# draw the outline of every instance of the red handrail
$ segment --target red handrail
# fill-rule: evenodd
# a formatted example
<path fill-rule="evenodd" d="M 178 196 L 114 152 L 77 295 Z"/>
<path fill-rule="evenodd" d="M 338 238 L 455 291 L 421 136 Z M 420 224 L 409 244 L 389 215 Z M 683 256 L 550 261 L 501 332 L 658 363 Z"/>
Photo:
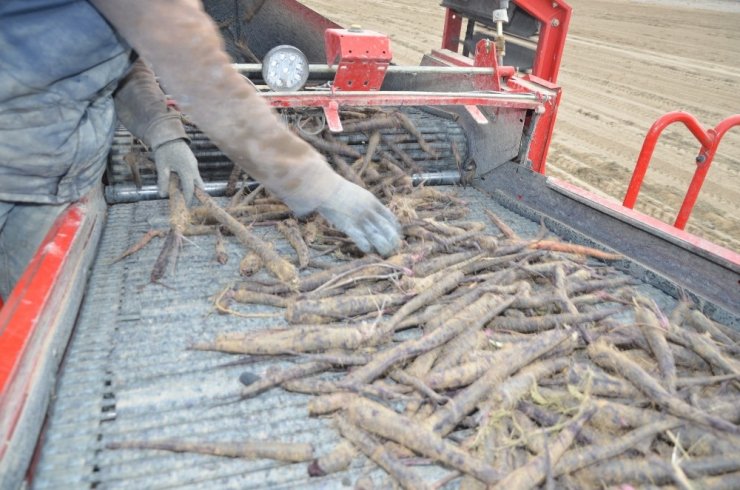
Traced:
<path fill-rule="evenodd" d="M 720 142 L 725 133 L 734 126 L 740 125 L 740 114 L 733 115 L 720 122 L 715 128 L 705 129 L 694 116 L 682 111 L 676 111 L 665 114 L 654 123 L 648 132 L 645 139 L 623 202 L 624 207 L 633 209 L 659 136 L 667 126 L 676 122 L 681 122 L 687 127 L 700 143 L 701 147 L 696 158 L 697 167 L 673 226 L 680 229 L 684 229 L 693 209 L 695 203 Z"/>

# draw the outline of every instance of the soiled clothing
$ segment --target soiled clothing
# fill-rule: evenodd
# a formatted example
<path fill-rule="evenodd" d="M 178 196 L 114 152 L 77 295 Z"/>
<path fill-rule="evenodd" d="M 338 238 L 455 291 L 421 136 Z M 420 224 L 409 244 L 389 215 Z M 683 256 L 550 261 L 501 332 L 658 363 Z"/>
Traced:
<path fill-rule="evenodd" d="M 113 135 L 115 116 L 111 95 L 130 65 L 130 50 L 94 7 L 85 1 L 43 0 L 3 0 L 0 4 L 0 201 L 51 204 L 69 203 L 84 194 L 100 179 Z"/>
<path fill-rule="evenodd" d="M 117 89 L 114 94 L 115 110 L 119 121 L 135 136 L 143 142 L 153 153 L 164 144 L 177 139 L 188 139 L 182 124 L 180 116 L 177 112 L 168 108 L 164 94 L 160 88 L 151 69 L 139 58 L 132 66 L 126 76 L 120 81 Z"/>
<path fill-rule="evenodd" d="M 165 142 L 186 137 L 178 115 L 167 108 L 163 94 L 150 70 L 141 61 L 131 64 L 132 50 L 90 2 L 82 0 L 4 0 L 0 5 L 0 201 L 45 204 L 61 204 L 77 200 L 101 179 L 116 123 L 116 114 L 132 132 L 154 149 Z"/>

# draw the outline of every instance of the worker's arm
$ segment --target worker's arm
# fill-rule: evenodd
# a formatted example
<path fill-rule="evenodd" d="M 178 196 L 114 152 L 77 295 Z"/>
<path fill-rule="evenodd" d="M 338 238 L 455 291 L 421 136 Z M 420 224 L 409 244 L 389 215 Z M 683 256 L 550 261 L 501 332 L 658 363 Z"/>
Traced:
<path fill-rule="evenodd" d="M 231 159 L 285 202 L 299 215 L 317 210 L 336 226 L 347 234 L 364 250 L 376 249 L 387 255 L 398 245 L 398 225 L 392 214 L 370 193 L 348 182 L 333 172 L 321 155 L 281 124 L 276 115 L 231 65 L 215 25 L 196 0 L 158 0 L 138 1 L 92 0 L 92 2 L 135 50 L 152 65 L 167 91 L 177 100 L 178 104 L 194 121 Z"/>
<path fill-rule="evenodd" d="M 156 81 L 154 73 L 148 68 L 140 57 L 132 66 L 128 73 L 120 82 L 114 94 L 116 113 L 122 124 L 136 137 L 142 140 L 151 150 L 155 150 L 162 144 L 179 139 L 188 139 L 178 114 L 167 107 L 165 96 Z"/>
<path fill-rule="evenodd" d="M 174 171 L 178 174 L 186 201 L 191 201 L 195 184 L 203 188 L 203 183 L 198 170 L 197 161 L 187 143 L 188 139 L 178 113 L 168 108 L 164 94 L 156 81 L 154 73 L 148 68 L 140 57 L 133 65 L 129 72 L 119 84 L 114 96 L 117 117 L 126 128 L 136 137 L 142 140 L 152 152 L 157 170 L 159 194 L 163 197 L 167 196 L 170 173 Z"/>

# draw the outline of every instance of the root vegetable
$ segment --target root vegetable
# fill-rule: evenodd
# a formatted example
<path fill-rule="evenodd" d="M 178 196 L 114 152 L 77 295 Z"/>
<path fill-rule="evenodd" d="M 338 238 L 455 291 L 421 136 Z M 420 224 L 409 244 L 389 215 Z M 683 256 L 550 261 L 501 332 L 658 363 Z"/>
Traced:
<path fill-rule="evenodd" d="M 312 461 L 308 468 L 308 474 L 312 477 L 319 477 L 324 476 L 345 470 L 358 455 L 358 451 L 354 445 L 350 442 L 345 440 L 339 443 L 331 452 Z"/>
<path fill-rule="evenodd" d="M 516 240 L 520 240 L 520 237 L 501 219 L 494 213 L 490 210 L 486 208 L 485 213 L 486 215 L 491 221 L 501 232 L 505 237 L 511 239 Z"/>
<path fill-rule="evenodd" d="M 221 232 L 219 227 L 216 227 L 215 232 L 216 236 L 215 245 L 215 257 L 217 262 L 223 265 L 228 262 L 228 254 L 224 242 L 223 236 Z"/>
<path fill-rule="evenodd" d="M 183 195 L 180 189 L 180 181 L 179 177 L 176 173 L 172 173 L 168 184 L 169 200 L 169 221 L 171 229 L 179 236 L 184 235 L 186 229 L 190 223 L 190 215 Z"/>
<path fill-rule="evenodd" d="M 631 384 L 618 377 L 612 376 L 590 363 L 582 362 L 575 362 L 570 366 L 566 380 L 569 385 L 572 385 L 580 388 L 588 382 L 592 395 L 613 398 L 629 398 L 636 399 L 641 397 L 641 393 Z"/>
<path fill-rule="evenodd" d="M 604 260 L 620 260 L 625 258 L 621 254 L 611 253 L 590 247 L 569 243 L 560 242 L 551 240 L 542 240 L 529 245 L 529 248 L 540 250 L 547 250 L 571 254 L 584 255 Z"/>
<path fill-rule="evenodd" d="M 315 416 L 326 415 L 344 409 L 356 396 L 355 394 L 346 392 L 336 392 L 338 393 L 325 394 L 315 397 L 308 401 L 307 408 L 310 416 Z"/>
<path fill-rule="evenodd" d="M 300 268 L 304 268 L 308 266 L 309 260 L 309 252 L 308 247 L 304 241 L 296 221 L 291 219 L 278 223 L 277 227 L 296 252 L 298 259 L 298 264 Z"/>
<path fill-rule="evenodd" d="M 178 236 L 176 232 L 171 229 L 166 236 L 161 250 L 153 266 L 150 276 L 150 283 L 159 284 L 161 280 L 164 276 L 171 259 L 174 257 L 176 262 L 177 253 L 181 242 L 181 236 Z"/>
<path fill-rule="evenodd" d="M 290 380 L 304 377 L 331 369 L 331 364 L 320 362 L 311 362 L 309 363 L 301 364 L 282 369 L 262 375 L 260 379 L 243 388 L 240 393 L 240 398 L 243 399 L 253 397 Z"/>
<path fill-rule="evenodd" d="M 359 186 L 364 188 L 365 184 L 361 178 L 354 170 L 342 157 L 335 153 L 336 154 L 332 154 L 332 160 L 336 169 L 337 169 L 338 173 L 351 182 Z"/>
<path fill-rule="evenodd" d="M 436 372 L 443 372 L 458 365 L 460 361 L 465 355 L 475 351 L 487 344 L 487 339 L 485 335 L 481 330 L 469 329 L 453 339 L 445 345 L 439 357 L 434 365 L 432 375 Z"/>
<path fill-rule="evenodd" d="M 433 158 L 438 158 L 438 154 L 429 144 L 424 138 L 422 134 L 407 115 L 400 111 L 394 111 L 393 116 L 397 118 L 403 128 L 411 134 L 417 141 L 421 149 Z"/>
<path fill-rule="evenodd" d="M 313 448 L 310 444 L 292 443 L 281 443 L 268 441 L 226 442 L 191 442 L 165 439 L 163 440 L 131 441 L 112 442 L 105 445 L 109 449 L 141 449 L 162 450 L 174 452 L 187 452 L 235 458 L 254 459 L 270 459 L 288 462 L 299 462 L 310 461 L 313 457 Z"/>
<path fill-rule="evenodd" d="M 451 254 L 447 254 L 434 257 L 419 263 L 414 266 L 414 277 L 425 277 L 429 275 L 458 264 L 464 263 L 481 255 L 481 253 L 477 250 L 471 250 Z"/>
<path fill-rule="evenodd" d="M 669 393 L 653 378 L 638 365 L 627 357 L 602 341 L 597 341 L 589 346 L 588 353 L 595 363 L 622 375 L 655 402 L 677 416 L 691 420 L 719 431 L 724 431 L 734 434 L 740 434 L 739 427 L 723 419 L 708 414 L 690 405 Z"/>
<path fill-rule="evenodd" d="M 590 418 L 593 414 L 595 410 L 587 410 L 580 414 L 564 428 L 553 442 L 545 454 L 535 458 L 525 465 L 510 473 L 493 488 L 503 490 L 532 489 L 544 481 L 550 464 L 555 465 L 571 444 L 583 426 Z"/>
<path fill-rule="evenodd" d="M 360 347 L 370 336 L 372 329 L 371 325 L 346 327 L 325 327 L 321 325 L 299 327 L 282 330 L 268 330 L 251 334 L 242 338 L 224 337 L 218 336 L 210 346 L 214 350 L 220 350 L 224 352 L 258 355 L 276 355 L 288 353 L 315 352 L 320 352 L 337 349 L 344 349 L 351 350 Z"/>
<path fill-rule="evenodd" d="M 424 379 L 426 383 L 430 388 L 440 390 L 458 388 L 469 385 L 485 373 L 492 365 L 496 357 L 492 352 L 490 355 L 482 355 L 475 359 L 447 369 L 428 374 Z"/>
<path fill-rule="evenodd" d="M 287 307 L 289 303 L 287 299 L 277 295 L 262 293 L 241 289 L 228 291 L 225 297 L 239 303 L 248 304 L 259 304 L 280 307 Z"/>
<path fill-rule="evenodd" d="M 491 416 L 492 412 L 500 410 L 509 411 L 513 410 L 520 399 L 530 392 L 531 388 L 542 378 L 547 377 L 564 369 L 568 366 L 569 360 L 566 358 L 557 358 L 540 361 L 524 368 L 514 376 L 508 379 L 493 390 L 486 401 L 480 404 L 480 412 L 483 416 L 483 424 Z"/>
<path fill-rule="evenodd" d="M 517 404 L 517 409 L 531 418 L 544 427 L 550 427 L 560 425 L 561 421 L 561 415 L 557 413 L 535 404 L 527 401 L 522 401 Z M 577 442 L 581 444 L 590 445 L 598 444 L 605 440 L 604 436 L 600 433 L 585 425 L 576 436 Z"/>
<path fill-rule="evenodd" d="M 657 318 L 654 313 L 647 308 L 640 306 L 636 308 L 636 321 L 641 325 L 642 331 L 654 356 L 656 357 L 664 386 L 670 392 L 675 393 L 676 387 L 676 367 L 674 358 L 667 341 L 663 329 L 660 325 Z"/>
<path fill-rule="evenodd" d="M 424 335 L 418 339 L 414 339 L 404 342 L 381 353 L 374 359 L 366 365 L 348 374 L 341 382 L 340 386 L 355 386 L 371 382 L 394 364 L 408 360 L 443 344 L 458 335 L 466 328 L 477 329 L 504 310 L 513 302 L 514 297 L 502 300 L 497 296 L 485 294 L 481 298 L 453 317 L 447 324 Z"/>
<path fill-rule="evenodd" d="M 423 382 L 423 381 L 411 375 L 400 369 L 395 369 L 390 373 L 390 377 L 399 383 L 412 387 L 420 393 L 435 403 L 440 404 L 445 403 L 450 399 L 437 393 Z"/>
<path fill-rule="evenodd" d="M 688 323 L 693 326 L 702 333 L 707 332 L 719 342 L 736 348 L 733 352 L 737 353 L 737 343 L 740 342 L 740 332 L 729 327 L 716 323 L 709 319 L 699 311 L 693 309 L 686 317 Z"/>
<path fill-rule="evenodd" d="M 264 262 L 257 253 L 250 251 L 244 256 L 239 265 L 239 273 L 244 276 L 250 276 L 257 273 L 263 266 Z"/>
<path fill-rule="evenodd" d="M 417 471 L 412 468 L 405 465 L 393 455 L 369 434 L 350 423 L 342 417 L 337 418 L 337 425 L 342 436 L 353 444 L 362 453 L 381 467 L 403 488 L 409 490 L 422 490 L 430 488 Z"/>
<path fill-rule="evenodd" d="M 681 345 L 693 351 L 711 365 L 729 374 L 740 374 L 740 364 L 734 359 L 727 359 L 714 344 L 704 336 L 685 329 L 674 329 L 667 333 L 668 337 L 671 341 Z"/>
<path fill-rule="evenodd" d="M 351 158 L 356 159 L 361 157 L 361 154 L 349 146 L 336 140 L 328 141 L 322 138 L 304 133 L 304 132 L 299 131 L 295 133 L 303 139 L 319 150 L 331 154 L 336 154 L 345 156 Z"/>
<path fill-rule="evenodd" d="M 555 466 L 555 477 L 571 473 L 580 469 L 604 460 L 610 459 L 627 451 L 640 443 L 644 440 L 648 440 L 665 431 L 679 426 L 684 422 L 673 419 L 655 422 L 638 428 L 606 445 L 587 446 L 573 450 L 565 454 Z"/>
<path fill-rule="evenodd" d="M 381 140 L 381 135 L 379 131 L 374 131 L 370 136 L 368 142 L 365 154 L 361 159 L 362 165 L 357 173 L 361 177 L 365 174 L 375 154 L 379 144 Z"/>
<path fill-rule="evenodd" d="M 666 484 L 672 482 L 673 478 L 671 463 L 655 457 L 644 459 L 618 459 L 607 461 L 575 473 L 580 474 L 593 484 L 597 482 L 603 485 L 608 485 L 629 483 L 658 484 Z M 704 476 L 722 475 L 740 470 L 740 452 L 733 455 L 714 456 L 705 458 L 693 458 L 680 463 L 681 468 L 689 478 L 698 478 Z"/>
<path fill-rule="evenodd" d="M 228 197 L 232 197 L 237 193 L 236 187 L 239 180 L 243 172 L 243 169 L 237 165 L 234 165 L 230 174 L 228 178 L 226 187 L 224 195 Z"/>
<path fill-rule="evenodd" d="M 396 442 L 416 452 L 467 474 L 471 475 L 485 483 L 494 483 L 501 477 L 494 469 L 485 463 L 471 456 L 454 445 L 448 442 L 434 432 L 427 429 L 418 422 L 397 413 L 377 403 L 362 399 L 358 399 L 348 406 L 347 415 L 348 420 L 367 431 Z"/>
<path fill-rule="evenodd" d="M 266 268 L 287 284 L 296 285 L 298 280 L 298 276 L 295 267 L 277 254 L 274 250 L 235 219 L 218 206 L 212 198 L 200 188 L 196 188 L 195 194 L 199 201 L 206 205 L 216 219 L 227 228 L 245 245 L 260 256 L 264 263 Z"/>
<path fill-rule="evenodd" d="M 393 333 L 398 325 L 409 315 L 454 289 L 458 286 L 463 277 L 463 273 L 459 271 L 452 271 L 440 281 L 407 301 L 388 321 L 381 324 L 377 331 L 377 338 L 382 338 Z"/>
<path fill-rule="evenodd" d="M 564 330 L 557 330 L 541 334 L 530 342 L 515 346 L 496 352 L 497 360 L 493 363 L 497 368 L 488 370 L 484 375 L 472 384 L 458 393 L 452 400 L 438 410 L 425 422 L 426 426 L 431 428 L 437 433 L 446 435 L 467 415 L 473 411 L 483 398 L 490 393 L 491 388 L 500 383 L 513 373 L 550 351 L 566 340 L 573 337 L 570 331 Z"/>
<path fill-rule="evenodd" d="M 114 264 L 127 257 L 134 254 L 145 247 L 151 240 L 157 237 L 161 238 L 167 236 L 167 231 L 153 229 L 146 232 L 139 240 L 111 262 L 111 265 Z"/>
<path fill-rule="evenodd" d="M 286 320 L 291 323 L 326 323 L 332 318 L 346 319 L 346 318 L 372 312 L 381 312 L 386 308 L 400 304 L 407 299 L 407 295 L 394 293 L 395 294 L 373 294 L 357 296 L 351 296 L 333 297 L 314 300 L 298 300 L 289 304 L 285 314 Z"/>
<path fill-rule="evenodd" d="M 494 330 L 508 330 L 523 333 L 529 333 L 541 331 L 554 328 L 559 325 L 575 325 L 590 322 L 599 321 L 624 310 L 620 308 L 605 308 L 585 313 L 571 314 L 573 313 L 555 314 L 535 317 L 515 318 L 500 317 L 492 320 L 488 327 Z"/>

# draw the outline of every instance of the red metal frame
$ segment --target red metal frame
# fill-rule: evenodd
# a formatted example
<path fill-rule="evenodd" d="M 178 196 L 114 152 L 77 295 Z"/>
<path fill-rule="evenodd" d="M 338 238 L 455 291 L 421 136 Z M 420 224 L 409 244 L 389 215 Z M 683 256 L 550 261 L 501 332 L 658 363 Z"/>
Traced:
<path fill-rule="evenodd" d="M 26 400 L 39 354 L 34 347 L 44 340 L 39 336 L 47 335 L 46 314 L 53 309 L 52 301 L 54 288 L 59 286 L 59 279 L 69 261 L 71 248 L 81 240 L 87 240 L 90 229 L 83 224 L 86 212 L 86 200 L 70 206 L 56 221 L 49 231 L 41 245 L 0 312 L 0 387 L 0 457 L 1 459 L 13 434 Z"/>
<path fill-rule="evenodd" d="M 537 19 L 540 23 L 540 33 L 532 71 L 532 75 L 556 84 L 563 53 L 565 41 L 572 14 L 572 8 L 565 2 L 558 0 L 514 0 L 516 5 Z M 446 14 L 441 47 L 457 53 L 462 27 L 462 18 L 460 14 L 448 8 Z"/>
<path fill-rule="evenodd" d="M 675 111 L 660 117 L 651 127 L 646 136 L 622 205 L 632 210 L 636 201 L 658 139 L 665 128 L 670 125 L 677 122 L 683 123 L 696 138 L 701 145 L 696 161 L 697 167 L 673 226 L 679 229 L 684 229 L 693 209 L 695 203 L 720 142 L 725 133 L 732 127 L 740 125 L 740 114 L 733 115 L 720 122 L 715 128 L 705 129 L 693 115 L 682 111 Z"/>

